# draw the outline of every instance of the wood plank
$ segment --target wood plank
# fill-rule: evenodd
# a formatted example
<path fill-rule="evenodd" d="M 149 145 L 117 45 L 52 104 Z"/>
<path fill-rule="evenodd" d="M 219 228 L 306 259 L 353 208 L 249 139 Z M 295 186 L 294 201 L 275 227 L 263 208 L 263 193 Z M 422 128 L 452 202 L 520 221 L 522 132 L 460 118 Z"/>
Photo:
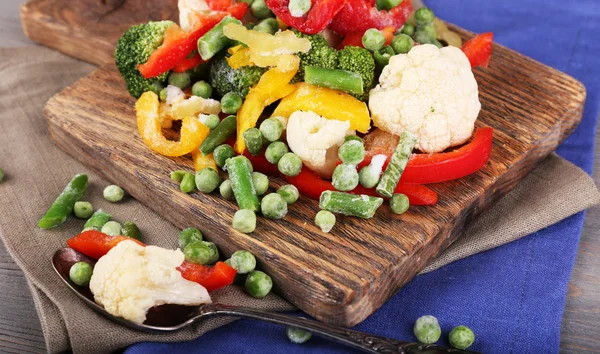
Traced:
<path fill-rule="evenodd" d="M 367 317 L 424 267 L 427 262 L 454 241 L 465 223 L 510 190 L 569 134 L 581 119 L 585 90 L 579 82 L 568 76 L 500 46 L 496 46 L 491 68 L 476 71 L 483 109 L 478 122 L 478 126 L 492 126 L 495 130 L 494 145 L 490 163 L 477 173 L 459 180 L 431 186 L 441 195 L 436 207 L 413 207 L 406 215 L 394 216 L 387 207 L 383 207 L 373 220 L 366 221 L 343 217 L 331 234 L 324 234 L 311 222 L 318 209 L 317 203 L 304 198 L 292 207 L 288 216 L 283 220 L 274 222 L 259 217 L 257 231 L 250 235 L 241 234 L 229 226 L 236 205 L 217 197 L 196 193 L 189 195 L 177 192 L 177 184 L 169 179 L 169 171 L 191 166 L 189 159 L 171 159 L 152 153 L 138 136 L 133 110 L 134 100 L 128 96 L 121 79 L 113 65 L 103 67 L 62 92 L 49 101 L 46 111 L 51 136 L 57 145 L 113 182 L 123 186 L 132 196 L 155 210 L 179 227 L 195 225 L 207 231 L 209 237 L 228 255 L 235 249 L 247 249 L 256 254 L 267 272 L 273 276 L 279 293 L 305 311 L 322 320 L 344 325 L 354 325 Z M 466 38 L 469 32 L 457 29 Z"/>

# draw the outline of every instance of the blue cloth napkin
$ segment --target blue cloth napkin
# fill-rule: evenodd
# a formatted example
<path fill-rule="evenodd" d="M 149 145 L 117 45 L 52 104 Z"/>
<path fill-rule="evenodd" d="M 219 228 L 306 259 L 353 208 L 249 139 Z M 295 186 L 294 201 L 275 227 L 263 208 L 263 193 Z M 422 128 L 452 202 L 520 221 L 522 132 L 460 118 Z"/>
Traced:
<path fill-rule="evenodd" d="M 431 314 L 438 318 L 443 331 L 441 343 L 447 344 L 447 335 L 454 326 L 465 324 L 473 329 L 478 339 L 470 349 L 487 353 L 557 353 L 560 341 L 560 329 L 567 287 L 577 250 L 585 213 L 580 213 L 563 221 L 520 240 L 448 265 L 434 272 L 416 277 L 376 312 L 355 328 L 372 334 L 407 340 L 414 340 L 412 329 L 415 320 L 422 315 Z M 600 103 L 600 37 L 596 35 L 600 29 L 600 0 L 515 0 L 493 1 L 469 0 L 428 0 L 427 4 L 441 18 L 478 33 L 490 31 L 495 32 L 495 41 L 569 74 L 583 81 L 589 93 L 583 121 L 579 127 L 558 149 L 558 154 L 590 173 L 592 168 L 594 139 Z M 242 320 L 213 331 L 191 342 L 171 344 L 141 343 L 130 347 L 125 353 L 287 353 L 349 353 L 354 351 L 316 337 L 302 345 L 290 344 L 282 327 L 249 320 Z"/>

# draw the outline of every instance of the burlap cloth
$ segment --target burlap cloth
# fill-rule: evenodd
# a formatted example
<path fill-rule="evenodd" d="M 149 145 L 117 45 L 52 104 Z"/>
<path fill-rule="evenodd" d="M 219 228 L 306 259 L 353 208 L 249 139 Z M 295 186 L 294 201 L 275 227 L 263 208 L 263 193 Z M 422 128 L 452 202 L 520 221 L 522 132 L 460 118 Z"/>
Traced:
<path fill-rule="evenodd" d="M 44 104 L 51 96 L 95 68 L 42 47 L 29 47 L 16 49 L 0 49 L 0 138 L 0 166 L 6 170 L 6 179 L 0 186 L 0 236 L 12 256 L 27 276 L 41 322 L 49 353 L 72 349 L 76 353 L 103 353 L 121 348 L 138 341 L 182 341 L 192 339 L 211 329 L 228 323 L 230 319 L 212 319 L 174 334 L 160 335 L 137 332 L 112 323 L 90 310 L 67 289 L 53 270 L 50 261 L 55 250 L 65 245 L 65 240 L 81 230 L 83 221 L 72 218 L 62 227 L 51 231 L 42 231 L 36 227 L 37 221 L 75 173 L 87 173 L 90 177 L 88 191 L 85 196 L 95 207 L 107 210 L 118 220 L 135 220 L 142 230 L 147 243 L 172 248 L 176 246 L 176 236 L 179 230 L 157 214 L 130 198 L 116 205 L 102 199 L 102 190 L 108 183 L 55 146 L 49 138 L 43 114 Z M 473 254 L 510 242 L 583 210 L 600 201 L 598 190 L 588 175 L 568 162 L 553 155 L 547 159 L 512 192 L 501 200 L 496 206 L 482 215 L 465 230 L 462 237 L 425 270 L 428 271 Z M 274 294 L 261 301 L 251 298 L 237 287 L 233 286 L 213 293 L 215 301 L 278 311 L 291 310 L 295 308 Z"/>

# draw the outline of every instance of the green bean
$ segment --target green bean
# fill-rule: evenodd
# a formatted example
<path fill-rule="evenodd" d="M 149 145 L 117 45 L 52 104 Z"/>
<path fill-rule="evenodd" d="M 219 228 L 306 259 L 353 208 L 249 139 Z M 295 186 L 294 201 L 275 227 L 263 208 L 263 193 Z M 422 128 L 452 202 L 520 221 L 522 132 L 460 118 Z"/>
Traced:
<path fill-rule="evenodd" d="M 92 275 L 93 271 L 92 267 L 89 263 L 83 262 L 78 262 L 73 264 L 69 270 L 69 277 L 72 282 L 79 286 L 84 286 L 88 285 Z"/>
<path fill-rule="evenodd" d="M 232 267 L 240 274 L 246 274 L 254 270 L 256 266 L 256 258 L 248 251 L 244 250 L 240 250 L 233 253 L 229 260 Z"/>
<path fill-rule="evenodd" d="M 289 150 L 286 144 L 280 141 L 276 141 L 271 143 L 270 143 L 265 151 L 265 158 L 272 164 L 277 164 L 282 157 L 289 152 Z"/>
<path fill-rule="evenodd" d="M 261 202 L 261 211 L 264 216 L 271 219 L 282 219 L 287 214 L 288 210 L 286 201 L 279 194 L 275 193 L 271 193 L 264 197 Z"/>
<path fill-rule="evenodd" d="M 192 86 L 192 95 L 201 97 L 207 99 L 211 97 L 212 95 L 212 87 L 206 82 L 202 80 L 197 82 Z"/>
<path fill-rule="evenodd" d="M 289 184 L 291 185 L 285 185 L 281 187 L 277 190 L 277 193 L 285 200 L 288 205 L 290 205 L 294 203 L 298 200 L 299 196 L 299 192 L 297 188 L 293 185 Z"/>
<path fill-rule="evenodd" d="M 256 298 L 263 298 L 271 291 L 273 283 L 271 277 L 261 271 L 253 270 L 255 271 L 250 272 L 247 278 L 246 277 L 245 287 L 248 293 L 252 296 Z"/>
<path fill-rule="evenodd" d="M 305 74 L 305 82 L 314 85 L 350 93 L 355 94 L 363 94 L 364 91 L 363 86 L 363 80 L 360 74 L 354 72 L 336 69 L 331 69 L 312 66 L 304 66 Z"/>
<path fill-rule="evenodd" d="M 336 218 L 334 214 L 329 211 L 325 210 L 321 210 L 316 214 L 315 219 L 315 224 L 320 227 L 323 232 L 327 233 L 331 231 L 331 230 L 334 226 L 336 222 Z"/>
<path fill-rule="evenodd" d="M 246 209 L 236 211 L 234 215 L 232 221 L 232 227 L 236 230 L 243 233 L 251 233 L 255 230 L 256 224 L 256 216 L 254 211 Z"/>
<path fill-rule="evenodd" d="M 264 139 L 269 142 L 274 142 L 280 139 L 284 129 L 283 125 L 278 119 L 270 118 L 263 121 L 260 126 L 260 131 Z"/>
<path fill-rule="evenodd" d="M 217 166 L 222 169 L 225 165 L 226 160 L 232 157 L 236 156 L 234 149 L 230 145 L 226 144 L 223 144 L 216 147 L 213 152 L 213 157 Z"/>
<path fill-rule="evenodd" d="M 259 129 L 255 128 L 250 128 L 243 133 L 243 138 L 246 144 L 249 153 L 254 156 L 261 154 L 263 143 L 262 134 Z"/>
<path fill-rule="evenodd" d="M 103 225 L 101 229 L 101 232 L 111 236 L 117 236 L 121 234 L 122 225 L 119 223 L 115 221 L 109 221 Z"/>
<path fill-rule="evenodd" d="M 254 187 L 256 192 L 258 196 L 262 195 L 267 192 L 269 185 L 269 180 L 267 176 L 259 172 L 252 172 L 252 179 Z"/>
<path fill-rule="evenodd" d="M 398 214 L 402 214 L 408 210 L 410 206 L 409 200 L 407 196 L 403 194 L 394 194 L 392 198 L 390 200 L 390 206 L 392 210 L 393 213 Z"/>
<path fill-rule="evenodd" d="M 186 173 L 190 173 L 189 172 L 181 170 L 171 171 L 170 177 L 173 181 L 180 182 L 181 182 Z"/>
<path fill-rule="evenodd" d="M 93 213 L 94 212 L 93 207 L 91 203 L 82 201 L 79 201 L 74 204 L 74 209 L 73 211 L 76 217 L 82 219 L 88 219 Z"/>
<path fill-rule="evenodd" d="M 72 178 L 63 191 L 56 199 L 42 218 L 39 220 L 38 225 L 41 229 L 50 229 L 61 225 L 66 221 L 68 216 L 72 213 L 75 203 L 83 197 L 87 188 L 88 180 L 88 176 L 85 174 L 78 174 Z"/>
<path fill-rule="evenodd" d="M 122 200 L 124 196 L 124 192 L 122 188 L 116 185 L 109 185 L 104 189 L 103 193 L 103 197 L 107 200 L 114 203 L 118 202 Z"/>
<path fill-rule="evenodd" d="M 107 213 L 105 213 L 102 209 L 98 209 L 91 217 L 92 218 L 88 219 L 84 225 L 84 229 L 91 229 L 100 230 L 107 222 L 111 220 L 111 215 Z"/>
<path fill-rule="evenodd" d="M 222 197 L 227 200 L 232 200 L 235 198 L 233 192 L 231 185 L 231 183 L 229 179 L 225 179 L 221 184 L 219 188 L 219 191 Z"/>
<path fill-rule="evenodd" d="M 200 191 L 204 193 L 212 193 L 219 185 L 221 180 L 218 173 L 214 169 L 210 167 L 206 167 L 199 171 L 197 173 L 195 177 L 195 182 L 196 188 Z"/>
<path fill-rule="evenodd" d="M 373 217 L 377 209 L 384 203 L 382 198 L 373 197 L 365 195 L 357 195 L 339 192 L 330 191 L 326 191 L 321 194 L 319 204 L 319 208 L 335 213 L 368 219 Z"/>
<path fill-rule="evenodd" d="M 411 155 L 413 149 L 417 139 L 415 135 L 409 132 L 402 132 L 399 142 L 391 158 L 389 163 L 382 176 L 376 188 L 377 193 L 384 197 L 391 198 Z"/>
<path fill-rule="evenodd" d="M 236 129 L 236 118 L 234 115 L 230 115 L 222 120 L 218 126 L 213 130 L 209 134 L 205 139 L 201 145 L 200 148 L 201 153 L 205 156 L 213 152 L 216 147 L 224 143 L 229 137 L 235 133 Z"/>
<path fill-rule="evenodd" d="M 452 330 L 449 334 L 449 341 L 452 346 L 457 349 L 464 350 L 471 346 L 475 340 L 475 335 L 471 329 L 466 326 L 462 325 L 454 328 Z"/>
<path fill-rule="evenodd" d="M 256 191 L 253 184 L 251 172 L 249 166 L 251 164 L 247 158 L 243 156 L 237 156 L 227 160 L 226 163 L 227 169 L 231 183 L 233 192 L 240 209 L 248 209 L 254 211 L 259 210 L 260 205 Z"/>
<path fill-rule="evenodd" d="M 180 190 L 185 193 L 191 193 L 196 186 L 195 183 L 195 175 L 191 173 L 186 173 L 183 178 L 180 184 Z"/>
<path fill-rule="evenodd" d="M 210 59 L 216 54 L 233 42 L 223 34 L 223 27 L 230 23 L 242 24 L 240 21 L 230 16 L 224 18 L 216 25 L 199 39 L 197 44 L 199 53 L 202 59 L 206 61 Z"/>
<path fill-rule="evenodd" d="M 125 221 L 121 229 L 121 235 L 129 237 L 141 241 L 142 237 L 142 235 L 141 231 L 135 223 L 131 221 Z"/>
<path fill-rule="evenodd" d="M 293 327 L 287 327 L 286 332 L 288 339 L 292 342 L 296 344 L 300 344 L 304 343 L 309 340 L 312 336 L 313 335 L 309 332 Z"/>
<path fill-rule="evenodd" d="M 420 317 L 416 320 L 414 327 L 414 333 L 419 341 L 425 344 L 432 344 L 438 341 L 441 335 L 441 329 L 437 319 L 433 316 L 428 315 Z"/>
<path fill-rule="evenodd" d="M 178 244 L 179 248 L 183 250 L 188 244 L 194 242 L 203 240 L 203 236 L 201 232 L 201 231 L 196 228 L 192 227 L 190 227 L 181 231 L 178 238 Z"/>

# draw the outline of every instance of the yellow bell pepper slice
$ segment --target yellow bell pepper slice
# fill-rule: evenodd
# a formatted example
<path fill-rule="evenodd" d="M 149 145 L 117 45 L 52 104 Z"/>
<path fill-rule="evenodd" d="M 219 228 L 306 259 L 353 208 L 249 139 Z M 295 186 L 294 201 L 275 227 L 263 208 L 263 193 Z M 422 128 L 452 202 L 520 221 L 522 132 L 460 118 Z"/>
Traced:
<path fill-rule="evenodd" d="M 279 104 L 273 113 L 273 116 L 281 116 L 288 118 L 293 113 L 297 111 L 311 111 L 325 118 L 334 120 L 347 121 L 350 123 L 350 128 L 358 131 L 362 133 L 367 133 L 370 127 L 371 119 L 367 105 L 363 102 L 345 93 L 339 91 L 312 85 L 305 83 L 299 83 L 294 85 L 296 90 L 291 94 L 285 97 Z"/>
<path fill-rule="evenodd" d="M 243 43 L 248 46 L 251 50 L 264 56 L 276 56 L 284 54 L 294 54 L 298 52 L 306 53 L 311 49 L 311 42 L 306 38 L 298 38 L 293 32 L 288 30 L 284 31 L 280 31 L 273 35 L 268 33 L 253 31 L 249 30 L 241 24 L 234 23 L 230 23 L 223 27 L 223 34 L 229 38 Z"/>
<path fill-rule="evenodd" d="M 203 141 L 209 133 L 209 129 L 196 118 L 191 116 L 183 118 L 179 141 L 170 141 L 163 136 L 161 129 L 161 123 L 159 117 L 159 100 L 157 95 L 152 92 L 145 92 L 137 101 L 135 106 L 136 112 L 137 123 L 140 134 L 145 143 L 154 151 L 165 156 L 181 156 L 198 149 Z"/>
<path fill-rule="evenodd" d="M 251 88 L 242 106 L 237 114 L 237 139 L 235 145 L 235 149 L 240 155 L 245 150 L 246 146 L 242 135 L 247 130 L 256 126 L 256 124 L 262 113 L 265 107 L 286 96 L 294 91 L 294 86 L 289 83 L 295 75 L 299 67 L 299 58 L 295 56 L 286 58 L 291 61 L 292 70 L 285 71 L 278 67 L 272 68 L 263 74 L 255 87 Z"/>
<path fill-rule="evenodd" d="M 211 153 L 205 156 L 198 150 L 200 149 L 195 149 L 192 151 L 192 155 L 194 166 L 194 170 L 197 172 L 207 167 L 213 168 L 216 171 L 218 171 L 216 163 L 213 157 L 213 153 Z"/>
<path fill-rule="evenodd" d="M 244 66 L 250 66 L 254 65 L 250 57 L 250 48 L 244 48 L 234 51 L 230 57 L 226 58 L 229 66 L 234 69 L 237 69 Z"/>

